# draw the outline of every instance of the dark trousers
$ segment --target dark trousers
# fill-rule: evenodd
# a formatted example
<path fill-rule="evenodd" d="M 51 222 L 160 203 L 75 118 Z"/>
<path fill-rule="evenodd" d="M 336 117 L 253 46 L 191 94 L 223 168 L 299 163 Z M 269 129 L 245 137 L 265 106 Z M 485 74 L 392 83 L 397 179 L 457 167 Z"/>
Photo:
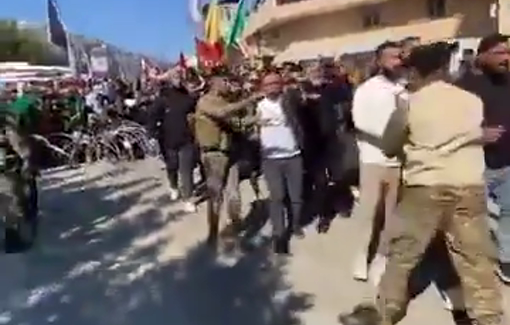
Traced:
<path fill-rule="evenodd" d="M 169 181 L 172 188 L 180 188 L 180 194 L 183 199 L 188 199 L 192 196 L 193 190 L 193 171 L 195 164 L 195 150 L 194 145 L 190 143 L 177 148 L 164 148 L 163 155 L 168 176 Z M 180 184 L 178 183 L 180 178 Z"/>
<path fill-rule="evenodd" d="M 296 228 L 300 226 L 301 213 L 302 207 L 303 173 L 303 166 L 302 157 L 300 155 L 288 158 L 266 159 L 262 161 L 262 169 L 267 185 L 269 191 L 270 209 L 270 216 L 273 226 L 273 235 L 279 237 L 284 235 L 289 226 Z M 287 201 L 290 209 L 286 209 Z M 291 217 L 286 221 L 286 215 Z"/>

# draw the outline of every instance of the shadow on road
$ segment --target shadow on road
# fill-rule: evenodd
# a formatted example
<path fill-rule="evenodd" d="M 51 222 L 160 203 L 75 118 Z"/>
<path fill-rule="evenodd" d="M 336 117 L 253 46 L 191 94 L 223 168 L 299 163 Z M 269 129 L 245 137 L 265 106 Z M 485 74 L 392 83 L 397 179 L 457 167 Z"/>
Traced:
<path fill-rule="evenodd" d="M 285 262 L 276 263 L 271 261 L 269 252 L 263 249 L 239 257 L 234 266 L 224 266 L 201 242 L 181 255 L 169 260 L 161 259 L 161 252 L 177 238 L 169 238 L 161 229 L 182 220 L 183 215 L 174 214 L 169 215 L 162 212 L 170 202 L 156 195 L 156 189 L 163 185 L 154 178 L 128 177 L 130 170 L 120 170 L 115 174 L 101 175 L 84 181 L 75 175 L 60 176 L 57 172 L 47 175 L 42 193 L 43 226 L 41 242 L 34 250 L 24 255 L 0 257 L 7 270 L 0 282 L 0 324 L 40 325 L 45 324 L 68 325 L 137 324 L 208 325 L 246 325 L 299 324 L 299 313 L 311 307 L 311 296 L 293 293 L 290 285 L 283 279 Z M 115 179 L 112 185 L 102 186 L 106 179 Z M 143 197 L 153 195 L 154 200 L 149 203 Z M 132 208 L 145 202 L 143 210 Z"/>

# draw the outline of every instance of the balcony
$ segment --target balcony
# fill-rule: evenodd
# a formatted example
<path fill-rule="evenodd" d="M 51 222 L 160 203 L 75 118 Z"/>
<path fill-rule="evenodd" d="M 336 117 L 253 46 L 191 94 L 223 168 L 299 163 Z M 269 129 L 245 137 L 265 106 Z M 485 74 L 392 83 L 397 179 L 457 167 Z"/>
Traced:
<path fill-rule="evenodd" d="M 305 17 L 324 14 L 347 9 L 352 7 L 379 3 L 389 0 L 272 0 L 266 0 L 256 11 L 252 13 L 245 31 L 244 37 L 250 37 L 256 33 L 276 27 L 291 21 Z"/>

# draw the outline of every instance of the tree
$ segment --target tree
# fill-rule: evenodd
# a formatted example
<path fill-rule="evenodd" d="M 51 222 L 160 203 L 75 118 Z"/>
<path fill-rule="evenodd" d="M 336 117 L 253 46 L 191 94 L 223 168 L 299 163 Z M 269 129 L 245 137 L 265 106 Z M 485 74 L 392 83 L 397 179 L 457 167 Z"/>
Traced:
<path fill-rule="evenodd" d="M 48 45 L 44 41 L 37 37 L 36 33 L 32 30 L 26 29 L 20 29 L 15 21 L 2 20 L 0 23 L 0 62 L 13 61 L 27 62 L 33 64 L 45 64 L 50 61 L 51 57 Z"/>

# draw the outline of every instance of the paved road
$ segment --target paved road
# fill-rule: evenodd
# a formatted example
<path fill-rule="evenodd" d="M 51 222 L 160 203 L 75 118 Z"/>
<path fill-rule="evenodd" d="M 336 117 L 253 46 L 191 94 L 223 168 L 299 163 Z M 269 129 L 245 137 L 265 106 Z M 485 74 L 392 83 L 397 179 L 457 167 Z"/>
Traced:
<path fill-rule="evenodd" d="M 249 254 L 227 253 L 215 257 L 204 247 L 205 219 L 203 208 L 195 215 L 183 214 L 178 204 L 170 202 L 166 194 L 167 185 L 159 162 L 151 160 L 116 166 L 100 164 L 78 169 L 47 172 L 42 183 L 42 203 L 43 217 L 42 234 L 38 246 L 28 254 L 1 256 L 2 274 L 0 281 L 0 324 L 29 325 L 55 324 L 60 325 L 168 325 L 277 325 L 281 324 L 328 325 L 336 324 L 336 316 L 340 310 L 348 310 L 359 301 L 370 301 L 374 294 L 371 285 L 353 282 L 349 277 L 359 226 L 353 219 L 337 219 L 327 235 L 318 235 L 313 228 L 308 229 L 306 238 L 292 244 L 294 256 L 286 260 L 274 261 L 265 249 L 261 248 Z M 404 325 L 453 324 L 434 290 L 429 290 L 412 304 Z M 242 189 L 245 201 L 249 201 L 253 195 L 247 187 Z M 252 206 L 245 204 L 246 214 Z"/>

